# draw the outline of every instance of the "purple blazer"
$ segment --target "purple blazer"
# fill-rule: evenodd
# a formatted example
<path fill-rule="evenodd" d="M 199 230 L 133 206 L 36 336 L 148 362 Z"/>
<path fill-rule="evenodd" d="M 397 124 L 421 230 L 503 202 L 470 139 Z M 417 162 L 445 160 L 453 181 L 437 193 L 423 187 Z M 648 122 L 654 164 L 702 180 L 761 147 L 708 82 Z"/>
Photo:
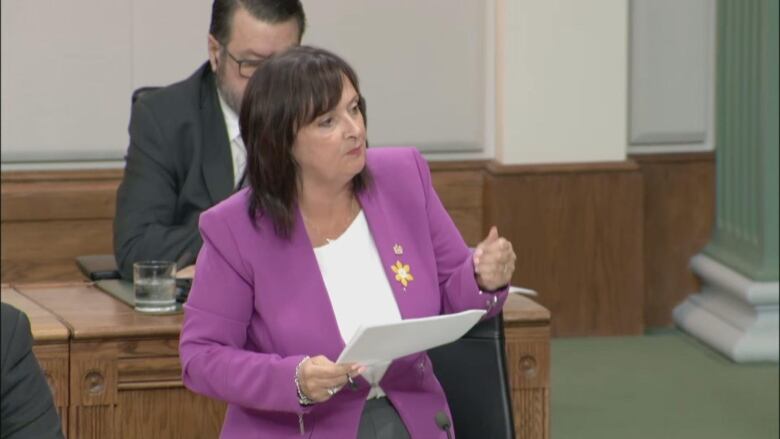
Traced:
<path fill-rule="evenodd" d="M 221 438 L 267 437 L 272 438 L 355 438 L 370 385 L 360 377 L 356 391 L 345 388 L 326 402 L 306 407 L 299 406 L 294 380 L 295 368 L 305 355 L 324 355 L 334 361 L 345 346 L 299 211 L 289 240 L 277 236 L 270 221 L 262 216 L 256 229 L 247 215 L 248 189 L 244 189 L 199 216 L 203 245 L 197 260 L 196 275 L 185 309 L 180 348 L 184 384 L 193 391 L 228 402 Z M 406 319 L 477 309 L 488 309 L 487 319 L 499 312 L 507 295 L 506 290 L 494 294 L 482 293 L 476 283 L 471 253 L 433 189 L 429 170 L 423 157 L 413 148 L 367 149 L 367 163 L 374 182 L 358 196 L 402 317 Z M 437 411 L 449 411 L 443 390 L 433 373 L 429 357 L 423 351 L 392 362 L 380 384 L 414 438 L 446 438 L 434 421 Z M 397 261 L 408 264 L 413 278 L 404 289 L 391 268 Z M 403 247 L 403 253 L 397 256 L 394 245 Z"/>

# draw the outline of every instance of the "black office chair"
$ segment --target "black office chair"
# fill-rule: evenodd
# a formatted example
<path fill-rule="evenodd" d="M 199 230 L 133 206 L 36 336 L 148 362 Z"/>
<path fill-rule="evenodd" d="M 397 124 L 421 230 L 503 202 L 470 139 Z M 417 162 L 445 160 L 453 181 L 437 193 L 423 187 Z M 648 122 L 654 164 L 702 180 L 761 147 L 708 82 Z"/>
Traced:
<path fill-rule="evenodd" d="M 121 275 L 119 271 L 113 254 L 102 254 L 100 255 L 84 255 L 76 257 L 76 263 L 83 275 L 92 281 L 114 279 L 120 279 Z M 131 105 L 135 103 L 141 96 L 159 89 L 161 87 L 151 86 L 137 88 L 132 94 L 131 99 Z"/>
<path fill-rule="evenodd" d="M 460 339 L 452 343 L 428 351 L 437 377 L 444 389 L 453 417 L 452 423 L 459 439 L 514 439 L 514 424 L 505 354 L 505 344 L 502 315 L 479 323 Z"/>

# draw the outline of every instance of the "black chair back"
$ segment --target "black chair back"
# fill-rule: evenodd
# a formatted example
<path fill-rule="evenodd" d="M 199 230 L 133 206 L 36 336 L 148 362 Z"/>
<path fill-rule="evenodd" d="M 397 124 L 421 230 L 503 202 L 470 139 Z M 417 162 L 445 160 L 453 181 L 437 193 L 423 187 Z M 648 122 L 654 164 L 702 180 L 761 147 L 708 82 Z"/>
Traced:
<path fill-rule="evenodd" d="M 454 428 L 459 439 L 514 439 L 514 424 L 504 346 L 503 320 L 500 314 L 494 318 L 481 322 L 460 339 L 452 343 L 428 351 L 436 375 L 443 387 L 452 413 Z"/>

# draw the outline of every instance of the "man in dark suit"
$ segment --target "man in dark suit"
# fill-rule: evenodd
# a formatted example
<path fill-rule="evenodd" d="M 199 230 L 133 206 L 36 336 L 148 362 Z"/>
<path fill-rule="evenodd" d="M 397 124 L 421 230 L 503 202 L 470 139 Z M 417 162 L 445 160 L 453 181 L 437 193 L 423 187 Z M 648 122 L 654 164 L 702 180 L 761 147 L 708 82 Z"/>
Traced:
<path fill-rule="evenodd" d="M 4 439 L 19 438 L 62 438 L 61 423 L 54 404 L 51 392 L 44 375 L 32 351 L 33 342 L 29 320 L 26 315 L 17 309 L 5 303 L 0 303 L 0 318 L 2 329 L 0 348 L 1 378 L 0 395 L 0 437 Z"/>
<path fill-rule="evenodd" d="M 143 95 L 133 106 L 129 128 L 130 139 L 123 180 L 118 189 L 114 230 L 114 252 L 122 278 L 132 279 L 132 264 L 141 260 L 169 260 L 178 262 L 180 268 L 193 264 L 202 243 L 197 227 L 200 213 L 227 197 L 240 185 L 246 155 L 238 126 L 238 116 L 244 88 L 255 69 L 265 58 L 300 43 L 305 27 L 305 16 L 299 0 L 214 0 L 208 39 L 208 61 L 185 80 Z"/>

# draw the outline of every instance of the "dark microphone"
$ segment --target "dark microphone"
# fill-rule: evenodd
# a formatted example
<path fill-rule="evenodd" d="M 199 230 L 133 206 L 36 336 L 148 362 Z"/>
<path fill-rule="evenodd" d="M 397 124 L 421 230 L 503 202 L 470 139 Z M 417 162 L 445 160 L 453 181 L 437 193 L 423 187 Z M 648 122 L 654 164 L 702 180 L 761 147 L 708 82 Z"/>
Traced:
<path fill-rule="evenodd" d="M 445 431 L 448 439 L 452 439 L 451 432 L 450 434 L 451 423 L 447 415 L 444 411 L 439 411 L 435 416 L 435 420 L 438 427 L 444 431 Z"/>

